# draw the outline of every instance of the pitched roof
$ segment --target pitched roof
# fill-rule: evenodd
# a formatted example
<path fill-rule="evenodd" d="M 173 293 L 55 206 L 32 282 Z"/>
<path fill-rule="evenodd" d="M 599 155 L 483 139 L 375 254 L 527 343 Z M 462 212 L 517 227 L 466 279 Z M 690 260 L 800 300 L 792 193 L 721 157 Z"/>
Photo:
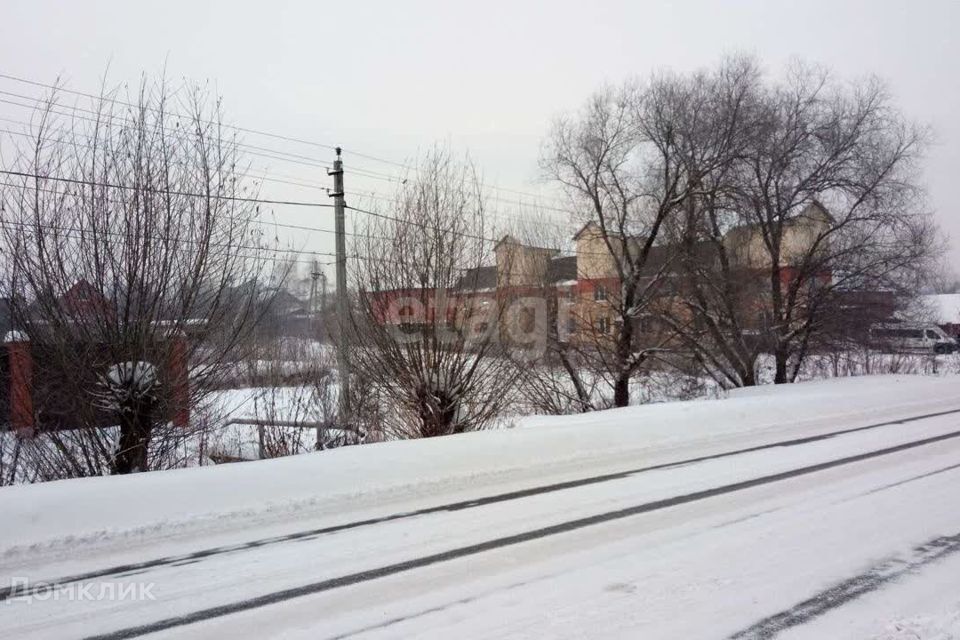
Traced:
<path fill-rule="evenodd" d="M 552 283 L 572 280 L 576 280 L 578 272 L 577 261 L 577 257 L 575 256 L 563 256 L 552 258 L 548 266 L 547 273 L 547 278 L 548 282 Z"/>
<path fill-rule="evenodd" d="M 454 289 L 463 291 L 489 289 L 497 288 L 497 266 L 482 266 L 466 270 L 454 285 Z"/>
<path fill-rule="evenodd" d="M 494 251 L 497 251 L 502 245 L 507 244 L 515 245 L 518 249 L 542 252 L 555 253 L 559 253 L 559 249 L 555 247 L 544 247 L 522 242 L 510 234 L 506 234 L 494 246 Z"/>
<path fill-rule="evenodd" d="M 269 302 L 273 308 L 284 312 L 288 312 L 296 310 L 305 310 L 307 307 L 307 303 L 285 289 L 278 289 Z"/>
<path fill-rule="evenodd" d="M 812 217 L 816 214 L 819 214 L 825 217 L 829 222 L 834 223 L 836 220 L 829 210 L 818 199 L 813 198 L 800 214 L 801 217 Z"/>
<path fill-rule="evenodd" d="M 577 240 L 583 233 L 589 229 L 599 229 L 599 225 L 592 220 L 590 220 L 583 225 L 573 236 L 573 240 Z"/>
<path fill-rule="evenodd" d="M 61 301 L 76 299 L 76 300 L 99 298 L 106 299 L 95 286 L 85 279 L 79 279 L 65 292 L 60 297 Z"/>
<path fill-rule="evenodd" d="M 498 240 L 492 249 L 495 251 L 503 244 L 507 243 L 514 244 L 520 244 L 518 240 L 509 234 L 506 234 Z"/>

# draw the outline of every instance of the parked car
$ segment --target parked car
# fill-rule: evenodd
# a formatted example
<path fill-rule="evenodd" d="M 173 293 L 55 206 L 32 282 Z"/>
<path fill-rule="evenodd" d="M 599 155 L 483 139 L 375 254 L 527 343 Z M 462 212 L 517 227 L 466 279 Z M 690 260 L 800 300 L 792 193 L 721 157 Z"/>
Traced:
<path fill-rule="evenodd" d="M 930 353 L 943 354 L 956 352 L 960 347 L 957 342 L 936 325 L 926 325 L 899 324 L 895 325 L 881 325 L 871 328 L 870 333 L 873 342 L 880 348 L 886 351 Z"/>

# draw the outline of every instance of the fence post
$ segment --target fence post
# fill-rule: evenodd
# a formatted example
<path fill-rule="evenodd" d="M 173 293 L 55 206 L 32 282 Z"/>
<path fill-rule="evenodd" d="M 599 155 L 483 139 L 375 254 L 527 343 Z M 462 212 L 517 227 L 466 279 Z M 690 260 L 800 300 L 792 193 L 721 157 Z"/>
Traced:
<path fill-rule="evenodd" d="M 183 334 L 179 333 L 170 337 L 170 352 L 168 366 L 168 372 L 171 388 L 170 400 L 173 411 L 172 422 L 175 427 L 185 428 L 189 426 L 190 410 L 189 383 L 189 370 L 187 340 Z"/>
<path fill-rule="evenodd" d="M 29 339 L 23 332 L 11 331 L 6 334 L 4 341 L 7 349 L 10 374 L 10 425 L 21 437 L 32 437 L 35 427 L 32 398 L 32 357 Z"/>

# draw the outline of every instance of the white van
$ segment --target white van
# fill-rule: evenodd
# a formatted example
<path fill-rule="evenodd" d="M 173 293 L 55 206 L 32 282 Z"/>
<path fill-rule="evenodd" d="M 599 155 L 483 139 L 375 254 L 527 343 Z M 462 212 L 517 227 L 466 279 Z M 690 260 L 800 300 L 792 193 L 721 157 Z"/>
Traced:
<path fill-rule="evenodd" d="M 872 327 L 870 331 L 871 338 L 874 344 L 885 351 L 931 353 L 942 354 L 951 353 L 958 350 L 957 342 L 936 325 L 891 324 Z"/>

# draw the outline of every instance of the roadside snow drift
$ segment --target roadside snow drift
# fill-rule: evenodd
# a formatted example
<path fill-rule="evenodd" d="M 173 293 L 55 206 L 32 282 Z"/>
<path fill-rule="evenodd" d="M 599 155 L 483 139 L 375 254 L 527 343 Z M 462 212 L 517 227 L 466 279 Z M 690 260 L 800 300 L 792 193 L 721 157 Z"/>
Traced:
<path fill-rule="evenodd" d="M 115 543 L 239 526 L 244 521 L 274 521 L 335 512 L 344 506 L 373 505 L 379 500 L 431 495 L 431 491 L 458 489 L 467 492 L 483 483 L 485 492 L 495 483 L 531 484 L 555 474 L 581 471 L 586 476 L 596 463 L 629 465 L 679 457 L 686 451 L 723 452 L 745 442 L 771 442 L 796 432 L 827 431 L 960 407 L 959 377 L 880 376 L 839 379 L 738 391 L 723 399 L 656 404 L 572 416 L 523 418 L 516 428 L 459 435 L 429 440 L 380 443 L 265 461 L 125 476 L 82 479 L 0 488 L 0 509 L 4 523 L 0 554 L 10 561 Z"/>

